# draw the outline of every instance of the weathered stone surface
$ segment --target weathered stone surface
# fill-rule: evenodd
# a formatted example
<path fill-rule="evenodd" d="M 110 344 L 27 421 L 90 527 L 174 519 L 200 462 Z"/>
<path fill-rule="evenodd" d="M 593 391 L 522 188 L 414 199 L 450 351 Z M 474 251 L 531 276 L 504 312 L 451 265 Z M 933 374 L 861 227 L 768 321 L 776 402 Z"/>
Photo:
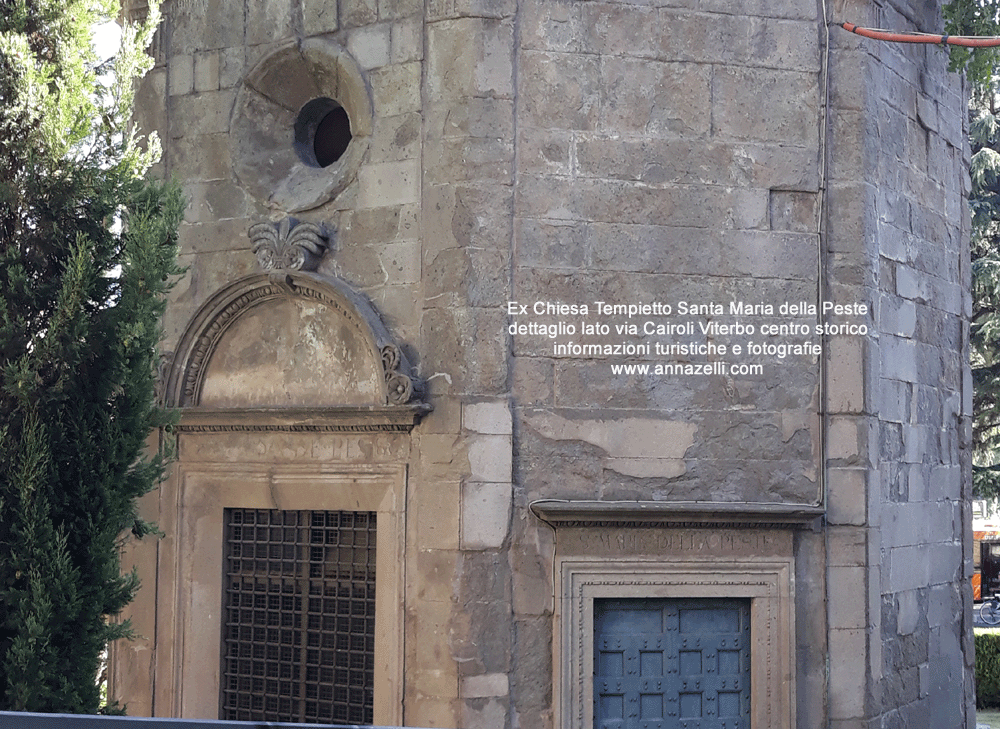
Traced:
<path fill-rule="evenodd" d="M 170 11 L 171 31 L 168 36 L 170 55 L 189 54 L 197 50 L 201 50 L 242 46 L 244 38 L 244 4 L 228 2 L 221 0 L 185 0 L 176 4 Z"/>
<path fill-rule="evenodd" d="M 185 214 L 185 221 L 192 223 L 212 223 L 220 220 L 235 219 L 245 220 L 251 208 L 249 199 L 244 191 L 229 180 L 220 180 L 207 182 L 194 182 L 184 185 L 184 191 L 189 201 Z"/>
<path fill-rule="evenodd" d="M 727 69 L 713 75 L 713 91 L 727 101 L 713 109 L 713 126 L 722 137 L 747 138 L 764 141 L 786 140 L 814 148 L 817 138 L 816 112 L 818 101 L 812 75 L 794 72 L 748 69 Z M 763 107 L 753 102 L 761 92 L 774 99 Z"/>
<path fill-rule="evenodd" d="M 652 224 L 663 224 L 679 226 L 763 229 L 768 222 L 768 191 L 742 188 L 724 188 L 700 185 L 679 185 L 660 188 L 630 185 L 619 181 L 582 179 L 568 185 L 558 178 L 525 176 L 517 190 L 518 214 L 530 217 Z M 552 197 L 550 191 L 566 188 L 566 196 Z M 725 211 L 721 222 L 716 212 L 720 210 Z"/>
<path fill-rule="evenodd" d="M 246 42 L 250 45 L 256 45 L 275 42 L 292 36 L 293 19 L 295 15 L 295 4 L 290 0 L 247 0 L 246 19 Z"/>
<path fill-rule="evenodd" d="M 439 701 L 423 699 L 414 703 L 414 707 L 411 711 L 412 721 L 429 726 L 452 726 L 458 721 L 458 706 L 456 702 L 448 701 Z"/>
<path fill-rule="evenodd" d="M 531 126 L 542 126 L 551 128 L 592 130 L 597 128 L 600 109 L 601 80 L 599 58 L 592 55 L 539 53 L 523 54 L 519 76 L 519 91 L 525 101 L 524 111 L 526 122 Z"/>
<path fill-rule="evenodd" d="M 508 702 L 498 700 L 494 698 L 465 700 L 462 714 L 463 724 L 471 729 L 505 729 L 508 710 Z"/>
<path fill-rule="evenodd" d="M 516 7 L 515 0 L 431 0 L 427 9 L 427 16 L 429 20 L 436 20 L 453 17 L 494 18 L 503 18 L 514 14 Z"/>
<path fill-rule="evenodd" d="M 659 185 L 666 183 L 692 184 L 741 185 L 790 191 L 816 189 L 818 172 L 815 156 L 809 148 L 790 145 L 747 142 L 728 143 L 682 139 L 661 139 L 653 138 L 629 139 L 579 136 L 574 150 L 578 174 L 589 177 L 630 180 Z M 544 170 L 558 174 L 560 168 Z M 816 230 L 814 225 L 808 231 Z"/>
<path fill-rule="evenodd" d="M 390 61 L 390 47 L 391 25 L 386 22 L 374 25 L 370 25 L 354 30 L 348 37 L 347 46 L 348 50 L 355 58 L 362 69 L 369 70 L 388 65 Z"/>
<path fill-rule="evenodd" d="M 149 625 L 155 657 L 128 663 L 157 681 L 135 705 L 191 716 L 218 712 L 213 661 L 185 668 L 169 652 L 190 638 L 173 631 L 192 605 L 212 631 L 219 581 L 187 598 L 187 575 L 172 568 L 187 535 L 218 521 L 190 510 L 218 491 L 252 494 L 252 508 L 329 499 L 372 499 L 369 484 L 391 472 L 398 487 L 379 502 L 378 614 L 399 610 L 398 630 L 378 629 L 377 704 L 398 712 L 388 724 L 543 729 L 582 729 L 563 695 L 572 658 L 594 654 L 591 635 L 570 646 L 559 642 L 575 603 L 567 576 L 577 534 L 592 571 L 620 572 L 600 585 L 609 597 L 741 590 L 772 568 L 788 576 L 766 588 L 777 602 L 751 618 L 757 632 L 787 609 L 788 630 L 752 647 L 757 665 L 782 666 L 780 712 L 804 726 L 963 728 L 972 698 L 969 577 L 968 440 L 972 380 L 966 368 L 969 313 L 963 87 L 938 49 L 890 45 L 873 54 L 871 41 L 824 24 L 814 1 L 330 0 L 177 1 L 170 6 L 163 62 L 140 90 L 141 121 L 165 138 L 164 172 L 180 176 L 191 201 L 179 240 L 189 271 L 170 294 L 165 347 L 180 350 L 221 288 L 256 270 L 245 230 L 290 214 L 334 232 L 316 275 L 343 283 L 401 349 L 420 398 L 433 408 L 409 432 L 371 433 L 367 401 L 385 383 L 378 352 L 361 363 L 350 335 L 279 298 L 258 301 L 205 343 L 207 398 L 230 430 L 182 435 L 178 465 L 157 499 L 167 538 L 138 560 L 161 598 Z M 616 324 L 611 314 L 521 315 L 509 303 L 722 305 L 721 313 L 664 315 L 656 321 L 695 324 L 690 332 L 648 336 L 661 344 L 817 342 L 822 354 L 734 356 L 727 371 L 695 376 L 611 369 L 703 360 L 650 353 L 603 357 L 557 352 L 555 342 L 594 342 L 599 335 L 510 334 L 510 324 Z M 302 105 L 322 95 L 344 104 L 354 139 L 342 159 L 323 169 L 294 152 L 295 119 Z M 873 7 L 852 2 L 837 10 L 854 23 L 935 30 L 940 4 L 903 1 Z M 866 314 L 732 314 L 728 303 L 865 305 Z M 288 413 L 337 401 L 357 408 L 355 421 L 327 414 L 350 432 L 303 432 L 315 422 Z M 264 415 L 231 409 L 265 404 L 290 430 L 250 431 Z M 759 327 L 752 336 L 727 338 L 699 326 L 739 322 Z M 641 527 L 621 521 L 645 513 L 634 502 L 675 510 Z M 683 528 L 702 501 L 733 510 Z M 635 592 L 657 570 L 670 572 L 672 584 Z M 805 326 L 798 339 L 760 329 L 791 322 Z M 704 546 L 724 537 L 744 546 L 729 556 Z M 753 725 L 792 729 L 773 713 L 754 714 Z M 853 333 L 819 334 L 823 322 L 867 327 Z M 560 510 L 583 517 L 571 527 L 541 519 Z M 759 673 L 751 684 L 753 712 L 766 703 Z M 671 550 L 618 548 L 615 535 Z M 298 485 L 269 496 L 265 480 Z M 386 529 L 400 549 L 384 553 Z M 643 339 L 623 331 L 611 343 Z M 801 512 L 826 506 L 812 522 Z M 200 550 L 216 561 L 220 544 Z"/>
<path fill-rule="evenodd" d="M 865 567 L 831 567 L 828 576 L 828 586 L 830 598 L 831 627 L 835 630 L 845 630 L 864 629 L 868 626 L 867 611 L 867 596 L 864 587 Z"/>
<path fill-rule="evenodd" d="M 519 403 L 525 407 L 537 407 L 553 404 L 553 364 L 548 360 L 540 360 L 533 358 L 520 358 L 513 363 L 513 373 L 515 388 L 519 394 Z"/>
<path fill-rule="evenodd" d="M 427 40 L 427 87 L 433 101 L 461 97 L 493 96 L 509 98 L 513 95 L 512 80 L 512 50 L 513 27 L 512 22 L 485 18 L 460 18 L 429 24 Z"/>
<path fill-rule="evenodd" d="M 170 73 L 169 92 L 171 96 L 177 96 L 192 93 L 194 86 L 194 57 L 191 55 L 184 54 L 175 56 L 171 60 Z"/>
<path fill-rule="evenodd" d="M 675 477 L 684 473 L 683 454 L 693 443 L 696 426 L 689 423 L 664 420 L 642 420 L 635 417 L 621 420 L 611 419 L 570 419 L 555 413 L 542 411 L 528 416 L 525 423 L 543 438 L 559 441 L 581 441 L 595 446 L 606 454 L 606 467 L 626 475 L 641 477 Z"/>
<path fill-rule="evenodd" d="M 198 92 L 219 90 L 220 82 L 220 51 L 209 51 L 194 54 L 194 90 Z"/>
<path fill-rule="evenodd" d="M 425 147 L 425 152 L 428 156 L 437 160 L 442 166 L 431 171 L 425 176 L 430 184 L 480 180 L 494 181 L 501 184 L 510 184 L 513 170 L 514 148 L 512 142 L 487 138 L 470 137 L 462 139 L 447 139 L 439 141 L 428 141 Z M 455 174 L 456 169 L 461 171 Z"/>
<path fill-rule="evenodd" d="M 831 687 L 831 718 L 859 718 L 864 717 L 865 677 L 853 667 L 856 657 L 866 653 L 866 631 L 862 629 L 851 630 L 831 630 L 829 636 Z"/>
<path fill-rule="evenodd" d="M 341 248 L 345 249 L 388 242 L 400 238 L 400 224 L 402 217 L 402 206 L 367 209 L 357 209 L 346 212 L 342 218 L 342 224 L 338 227 L 337 236 Z M 412 237 L 408 235 L 403 237 Z"/>
<path fill-rule="evenodd" d="M 419 110 L 420 106 L 420 64 L 415 62 L 387 65 L 369 75 L 372 88 L 373 102 L 378 115 L 384 117 L 394 116 Z"/>
<path fill-rule="evenodd" d="M 170 166 L 173 173 L 186 179 L 204 181 L 228 180 L 231 175 L 231 162 L 228 135 L 224 133 L 199 135 L 190 134 L 178 139 L 171 149 Z"/>
<path fill-rule="evenodd" d="M 391 63 L 399 63 L 423 59 L 423 28 L 417 20 L 411 19 L 393 23 L 391 29 Z M 403 4 L 392 2 L 393 7 Z"/>
<path fill-rule="evenodd" d="M 491 186 L 486 189 L 470 185 L 423 185 L 423 195 L 424 248 L 427 254 L 434 255 L 443 250 L 459 246 L 480 249 L 494 255 L 506 256 L 511 238 L 512 221 L 510 215 L 513 193 L 510 188 Z M 494 277 L 501 273 L 497 268 L 482 272 L 485 276 Z M 430 294 L 429 300 L 432 307 L 435 294 Z"/>
<path fill-rule="evenodd" d="M 460 688 L 460 695 L 464 698 L 479 698 L 508 696 L 509 692 L 508 675 L 495 673 L 475 676 L 467 676 L 462 678 Z"/>
<path fill-rule="evenodd" d="M 418 282 L 420 278 L 419 246 L 413 241 L 401 241 L 363 246 L 359 245 L 346 250 L 339 258 L 339 264 L 350 266 L 351 275 L 345 277 L 358 287 L 365 288 L 390 284 L 395 285 Z"/>
<path fill-rule="evenodd" d="M 713 80 L 709 67 L 693 64 L 665 63 L 623 58 L 609 58 L 601 66 L 600 86 L 604 98 L 600 110 L 600 129 L 605 132 L 645 133 L 653 136 L 674 135 L 698 138 L 706 136 L 714 119 L 720 116 L 719 110 L 710 111 Z M 759 135 L 750 134 L 748 138 L 767 139 Z"/>
<path fill-rule="evenodd" d="M 509 265 L 509 258 L 505 251 L 485 250 L 478 247 L 450 248 L 432 256 L 428 254 L 423 267 L 428 297 L 440 297 L 434 302 L 436 306 L 447 306 L 459 300 L 467 301 L 471 306 L 502 307 L 509 297 L 509 283 L 503 275 Z"/>
<path fill-rule="evenodd" d="M 171 116 L 170 135 L 175 138 L 188 135 L 209 134 L 229 131 L 229 124 L 235 96 L 230 92 L 220 91 L 185 96 L 174 99 L 171 106 Z"/>
<path fill-rule="evenodd" d="M 384 324 L 394 332 L 402 342 L 414 342 L 419 336 L 419 314 L 413 308 L 413 302 L 419 291 L 419 284 L 384 285 L 380 282 L 365 290 L 364 295 L 378 298 L 378 313 Z M 415 351 L 407 344 L 404 349 L 412 365 L 416 366 L 420 362 L 419 353 Z"/>
<path fill-rule="evenodd" d="M 363 26 L 375 22 L 378 16 L 377 0 L 338 0 L 340 28 L 349 28 Z"/>
<path fill-rule="evenodd" d="M 827 488 L 829 492 L 828 500 L 828 518 L 830 523 L 838 525 L 854 525 L 861 526 L 866 524 L 868 495 L 866 479 L 867 471 L 856 468 L 849 469 L 839 468 L 829 470 L 828 475 Z M 841 626 L 845 627 L 859 627 L 857 626 Z"/>
<path fill-rule="evenodd" d="M 471 477 L 478 481 L 510 483 L 511 479 L 511 438 L 507 435 L 487 435 L 481 434 L 469 437 L 468 457 Z"/>
<path fill-rule="evenodd" d="M 297 301 L 268 311 L 253 312 L 242 317 L 219 344 L 206 372 L 201 404 L 210 407 L 264 407 L 276 405 L 306 407 L 378 403 L 380 399 L 381 364 L 374 361 L 370 347 L 359 334 L 338 319 L 335 311 L 321 304 Z M 288 334 L 304 327 L 316 334 L 313 346 L 308 349 Z M 325 329 L 337 330 L 343 338 L 334 348 L 328 345 L 329 338 L 321 335 Z"/>
<path fill-rule="evenodd" d="M 425 107 L 423 111 L 428 139 L 463 138 L 469 137 L 508 138 L 513 135 L 513 104 L 510 99 L 484 98 L 470 98 L 460 107 L 445 103 L 433 103 Z"/>
<path fill-rule="evenodd" d="M 465 550 L 492 549 L 502 547 L 508 535 L 511 510 L 511 482 L 485 483 L 472 481 L 463 485 L 462 494 L 462 523 L 460 545 Z M 473 471 L 473 478 L 482 478 L 476 474 L 477 467 L 483 465 L 474 463 L 472 467 Z M 470 448 L 470 462 L 479 455 Z M 509 471 L 509 450 L 507 455 Z"/>
<path fill-rule="evenodd" d="M 524 5 L 521 18 L 521 45 L 523 49 L 532 50 L 567 52 L 577 52 L 581 50 L 583 24 L 581 18 L 583 5 L 577 3 L 563 2 L 529 3 Z"/>
<path fill-rule="evenodd" d="M 475 392 L 484 395 L 502 393 L 506 379 L 506 359 L 507 345 L 504 329 L 505 320 L 501 312 L 494 309 L 436 309 L 427 309 L 423 318 L 421 332 L 425 340 L 435 342 L 436 346 L 424 352 L 424 376 L 429 379 L 439 372 L 448 376 L 437 381 L 440 387 L 447 382 L 446 392 L 460 393 Z"/>
<path fill-rule="evenodd" d="M 515 517 L 513 522 L 511 563 L 512 567 L 513 610 L 519 622 L 528 616 L 550 616 L 554 609 L 553 598 L 548 586 L 551 578 L 555 553 L 554 536 L 549 530 L 537 530 L 533 514 L 526 508 L 523 491 L 519 489 L 515 494 Z M 516 645 L 523 651 L 529 650 L 530 646 L 520 642 L 520 636 Z M 533 662 L 549 660 L 547 655 L 535 657 Z"/>
<path fill-rule="evenodd" d="M 508 405 L 505 401 L 488 402 L 468 403 L 463 407 L 462 416 L 462 424 L 464 429 L 477 433 L 501 435 L 512 435 L 511 413 Z"/>
<path fill-rule="evenodd" d="M 304 3 L 302 6 L 303 28 L 306 36 L 318 35 L 338 30 L 338 12 L 340 3 L 317 3 Z"/>
<path fill-rule="evenodd" d="M 551 711 L 552 693 L 551 686 L 548 682 L 538 681 L 536 677 L 552 673 L 551 658 L 552 625 L 548 617 L 515 620 L 515 635 L 516 647 L 514 657 L 514 671 L 510 680 L 518 696 L 518 713 L 530 716 L 543 715 Z"/>
<path fill-rule="evenodd" d="M 179 239 L 182 251 L 186 254 L 198 254 L 211 251 L 236 251 L 245 252 L 248 248 L 246 221 L 242 219 L 229 219 L 231 220 L 192 224 L 183 224 L 179 230 Z"/>
<path fill-rule="evenodd" d="M 416 112 L 397 116 L 376 119 L 369 154 L 369 160 L 374 163 L 418 158 L 420 154 L 420 133 L 421 117 Z"/>
<path fill-rule="evenodd" d="M 459 549 L 461 488 L 458 482 L 451 483 L 436 480 L 434 488 L 425 490 L 419 497 L 416 507 L 416 515 L 418 519 L 418 542 L 422 548 L 440 550 L 455 550 Z M 450 577 L 446 575 L 444 581 L 450 592 L 451 582 Z"/>
<path fill-rule="evenodd" d="M 168 75 L 165 68 L 160 67 L 152 70 L 145 76 L 143 82 L 136 91 L 136 103 L 140 105 L 135 116 L 136 126 L 140 135 L 148 135 L 154 132 L 160 140 L 168 138 L 169 118 L 167 113 L 168 93 Z M 164 174 L 162 158 L 158 164 L 160 168 L 151 174 L 158 175 Z"/>
<path fill-rule="evenodd" d="M 373 208 L 409 204 L 419 200 L 419 174 L 417 162 L 410 160 L 395 162 L 388 162 L 363 168 L 359 174 L 359 190 L 358 207 L 363 208 Z"/>

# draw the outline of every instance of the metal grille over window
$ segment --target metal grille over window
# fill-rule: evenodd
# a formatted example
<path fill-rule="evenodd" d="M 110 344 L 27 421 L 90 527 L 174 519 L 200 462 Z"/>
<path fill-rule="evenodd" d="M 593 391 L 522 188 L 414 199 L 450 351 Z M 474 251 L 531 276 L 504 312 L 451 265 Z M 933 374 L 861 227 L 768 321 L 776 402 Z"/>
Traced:
<path fill-rule="evenodd" d="M 371 512 L 226 509 L 225 609 L 221 717 L 226 720 L 320 723 L 372 723 L 375 611 L 376 513 Z"/>

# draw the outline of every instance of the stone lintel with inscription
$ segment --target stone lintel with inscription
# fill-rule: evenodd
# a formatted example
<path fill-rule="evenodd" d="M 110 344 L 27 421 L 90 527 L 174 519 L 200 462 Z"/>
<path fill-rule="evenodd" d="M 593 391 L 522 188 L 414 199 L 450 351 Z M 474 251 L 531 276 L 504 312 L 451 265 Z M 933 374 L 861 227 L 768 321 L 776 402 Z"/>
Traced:
<path fill-rule="evenodd" d="M 793 534 L 787 530 L 753 529 L 715 529 L 583 528 L 567 528 L 557 530 L 557 545 L 559 553 L 565 556 L 665 556 L 711 558 L 790 556 L 793 549 Z"/>
<path fill-rule="evenodd" d="M 237 409 L 185 408 L 181 410 L 181 418 L 175 429 L 181 432 L 409 432 L 423 416 L 433 408 L 421 402 L 407 405 L 387 407 L 377 406 L 353 406 L 310 409 L 300 408 L 245 408 Z"/>
<path fill-rule="evenodd" d="M 407 434 L 390 432 L 272 432 L 260 433 L 252 431 L 217 432 L 183 432 L 179 434 L 178 447 L 180 458 L 185 462 L 218 463 L 306 463 L 373 464 L 405 462 L 408 458 L 410 442 Z"/>

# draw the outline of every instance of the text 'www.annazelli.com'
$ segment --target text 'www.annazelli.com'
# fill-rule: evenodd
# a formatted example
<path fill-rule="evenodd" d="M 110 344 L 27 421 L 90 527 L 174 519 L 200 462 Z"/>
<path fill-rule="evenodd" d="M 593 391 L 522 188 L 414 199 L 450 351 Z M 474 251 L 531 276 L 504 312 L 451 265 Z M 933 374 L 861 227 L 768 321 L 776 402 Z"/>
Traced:
<path fill-rule="evenodd" d="M 647 375 L 660 376 L 683 375 L 728 375 L 735 376 L 758 375 L 763 374 L 763 365 L 754 363 L 732 363 L 720 361 L 701 363 L 686 363 L 672 362 L 651 364 L 647 363 L 635 364 L 610 364 L 611 372 L 616 375 Z"/>

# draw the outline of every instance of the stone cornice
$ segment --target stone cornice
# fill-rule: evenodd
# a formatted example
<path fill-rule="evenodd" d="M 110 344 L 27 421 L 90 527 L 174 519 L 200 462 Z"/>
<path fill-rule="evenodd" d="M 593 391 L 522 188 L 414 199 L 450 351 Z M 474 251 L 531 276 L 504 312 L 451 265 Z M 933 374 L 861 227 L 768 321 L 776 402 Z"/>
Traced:
<path fill-rule="evenodd" d="M 820 506 L 792 504 L 758 504 L 722 502 L 605 501 L 544 499 L 531 502 L 530 509 L 535 515 L 554 526 L 567 527 L 592 527 L 765 528 L 813 527 L 826 511 Z"/>

